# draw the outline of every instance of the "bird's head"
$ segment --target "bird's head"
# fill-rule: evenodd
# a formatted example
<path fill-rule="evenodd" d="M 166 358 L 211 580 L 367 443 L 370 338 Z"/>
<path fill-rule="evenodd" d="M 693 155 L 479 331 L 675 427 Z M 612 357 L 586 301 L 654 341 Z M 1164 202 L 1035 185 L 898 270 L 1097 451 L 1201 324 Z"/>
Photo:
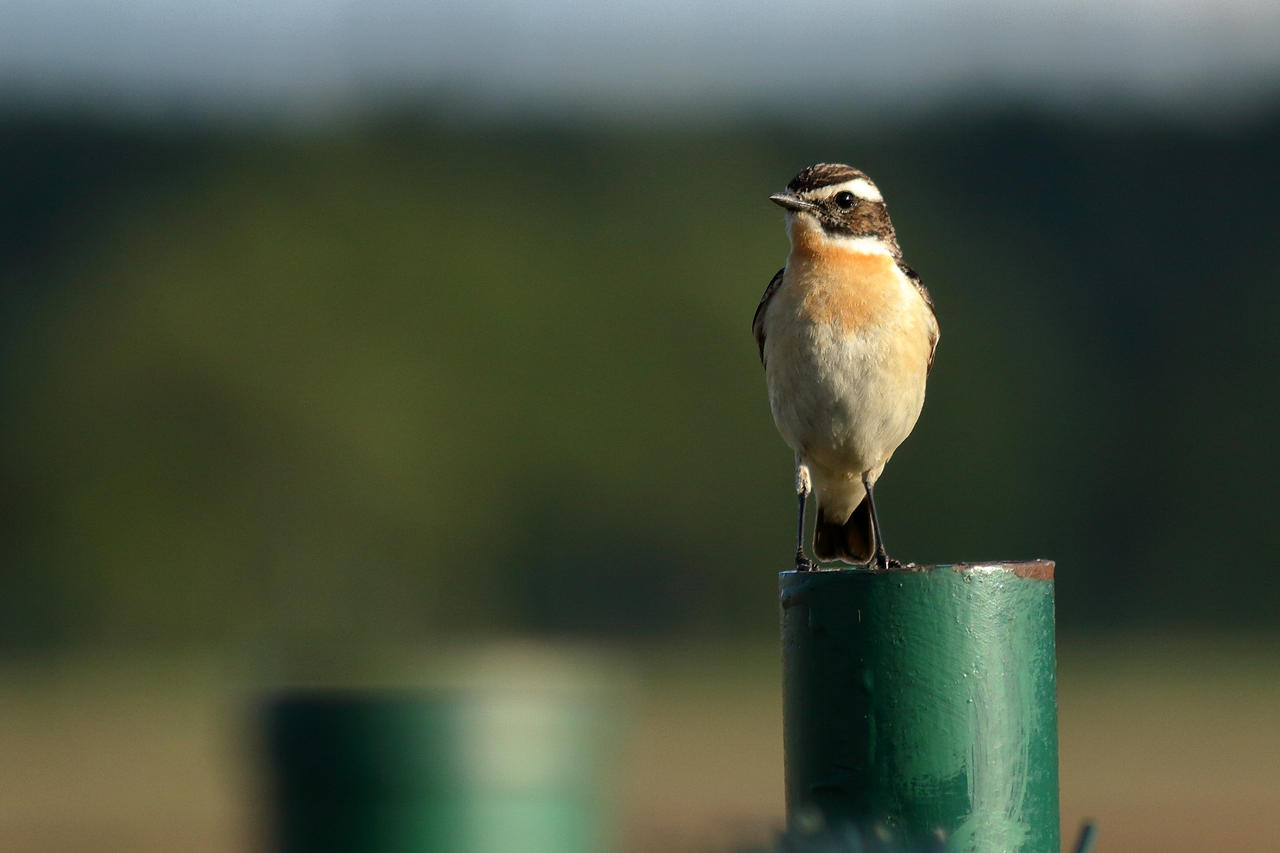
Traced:
<path fill-rule="evenodd" d="M 788 232 L 794 247 L 808 246 L 813 249 L 839 246 L 900 256 L 895 234 L 881 193 L 867 175 L 859 170 L 843 164 L 817 164 L 801 170 L 784 189 L 769 198 L 787 211 Z"/>

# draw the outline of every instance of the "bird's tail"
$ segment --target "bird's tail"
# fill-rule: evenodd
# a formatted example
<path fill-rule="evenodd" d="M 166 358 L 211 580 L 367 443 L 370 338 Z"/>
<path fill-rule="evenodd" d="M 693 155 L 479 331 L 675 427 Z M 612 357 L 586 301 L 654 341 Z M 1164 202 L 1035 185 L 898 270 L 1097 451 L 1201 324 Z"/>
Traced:
<path fill-rule="evenodd" d="M 814 553 L 821 560 L 840 560 L 851 563 L 864 564 L 872 559 L 876 546 L 869 504 L 865 497 L 844 522 L 829 520 L 822 505 L 818 504 L 814 544 Z"/>

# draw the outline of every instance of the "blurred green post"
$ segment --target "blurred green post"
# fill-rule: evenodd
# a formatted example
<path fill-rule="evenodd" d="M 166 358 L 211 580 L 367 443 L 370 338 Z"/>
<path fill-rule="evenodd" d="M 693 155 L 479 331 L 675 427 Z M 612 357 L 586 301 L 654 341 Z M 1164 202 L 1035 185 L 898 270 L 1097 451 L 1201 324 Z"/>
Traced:
<path fill-rule="evenodd" d="M 458 691 L 322 690 L 286 693 L 269 702 L 266 711 L 266 748 L 272 777 L 274 850 L 286 853 L 595 853 L 608 848 L 606 785 L 601 783 L 601 755 L 607 735 L 601 705 L 578 695 L 546 691 Z"/>
<path fill-rule="evenodd" d="M 1053 565 L 1052 561 L 780 573 L 784 687 L 784 738 L 788 827 L 794 830 L 853 824 L 904 845 L 943 844 L 946 851 L 1056 853 L 1060 850 Z"/>

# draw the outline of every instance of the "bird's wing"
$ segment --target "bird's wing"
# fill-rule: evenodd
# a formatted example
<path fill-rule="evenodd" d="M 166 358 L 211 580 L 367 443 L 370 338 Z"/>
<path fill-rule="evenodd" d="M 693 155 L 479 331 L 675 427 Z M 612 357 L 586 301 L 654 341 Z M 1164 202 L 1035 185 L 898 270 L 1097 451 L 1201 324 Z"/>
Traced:
<path fill-rule="evenodd" d="M 753 317 L 752 326 L 753 334 L 758 346 L 762 366 L 765 362 L 764 350 L 765 342 L 764 317 L 768 304 L 782 284 L 785 271 L 785 266 L 774 275 L 764 292 Z"/>
<path fill-rule="evenodd" d="M 914 285 L 928 310 L 930 318 L 930 352 L 927 365 L 927 373 L 931 371 L 935 358 L 937 346 L 940 336 L 940 332 L 933 301 L 928 291 L 923 284 L 917 272 L 903 261 L 899 260 L 898 265 L 900 269 Z"/>

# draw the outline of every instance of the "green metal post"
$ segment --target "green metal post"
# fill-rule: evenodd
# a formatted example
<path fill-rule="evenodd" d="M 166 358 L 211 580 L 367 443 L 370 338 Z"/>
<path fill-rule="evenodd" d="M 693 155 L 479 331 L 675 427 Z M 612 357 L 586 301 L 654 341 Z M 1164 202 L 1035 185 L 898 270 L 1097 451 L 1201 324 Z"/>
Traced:
<path fill-rule="evenodd" d="M 854 824 L 905 845 L 941 842 L 948 853 L 1057 853 L 1060 849 L 1053 562 L 1030 562 L 781 573 L 786 793 L 789 828 L 801 830 L 817 821 L 828 826 Z"/>
<path fill-rule="evenodd" d="M 543 692 L 375 691 L 318 690 L 289 693 L 272 700 L 266 708 L 266 748 L 270 766 L 274 807 L 272 849 L 284 853 L 486 853 L 517 850 L 532 853 L 597 853 L 608 845 L 605 794 L 600 777 L 600 755 L 607 732 L 599 703 L 549 690 Z"/>

